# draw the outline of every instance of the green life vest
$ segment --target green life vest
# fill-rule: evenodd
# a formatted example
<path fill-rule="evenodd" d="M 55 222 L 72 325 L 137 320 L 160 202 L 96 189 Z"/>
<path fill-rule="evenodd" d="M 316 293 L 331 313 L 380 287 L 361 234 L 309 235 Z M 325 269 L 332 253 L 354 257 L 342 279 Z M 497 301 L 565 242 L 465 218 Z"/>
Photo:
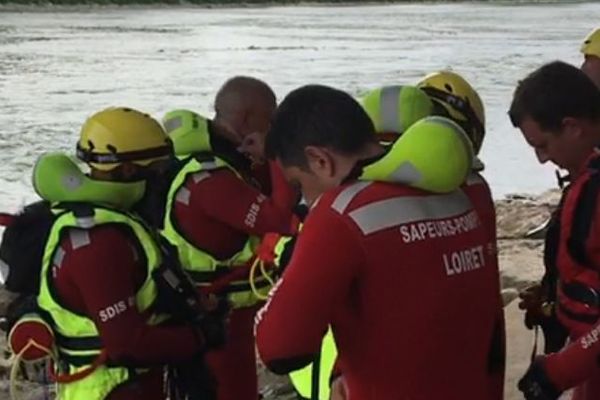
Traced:
<path fill-rule="evenodd" d="M 52 227 L 45 247 L 42 264 L 39 294 L 37 298 L 38 305 L 49 317 L 56 339 L 56 349 L 58 361 L 55 366 L 56 373 L 71 375 L 89 368 L 102 352 L 102 346 L 97 327 L 91 318 L 71 311 L 61 304 L 56 294 L 52 281 L 52 271 L 61 265 L 64 253 L 60 245 L 61 240 L 66 233 L 70 234 L 74 248 L 81 247 L 89 244 L 89 230 L 100 225 L 117 224 L 132 232 L 145 255 L 147 270 L 145 280 L 135 295 L 135 305 L 140 312 L 147 311 L 157 299 L 157 288 L 152 278 L 152 274 L 160 265 L 162 258 L 160 250 L 150 233 L 141 222 L 128 214 L 114 210 L 91 206 L 82 208 L 82 212 L 77 208 L 70 209 L 59 207 L 54 208 L 57 217 Z M 75 382 L 57 385 L 57 398 L 64 400 L 103 400 L 118 386 L 126 382 L 139 372 L 126 368 L 101 365 L 88 376 Z M 149 319 L 148 324 L 157 324 L 160 317 L 154 316 Z"/>
<path fill-rule="evenodd" d="M 246 267 L 253 259 L 260 242 L 260 237 L 250 236 L 241 250 L 228 259 L 218 260 L 206 251 L 199 248 L 190 242 L 179 230 L 173 213 L 175 202 L 189 204 L 190 191 L 184 185 L 190 176 L 196 183 L 208 177 L 211 171 L 224 168 L 228 169 L 241 179 L 241 175 L 229 164 L 221 158 L 212 155 L 202 158 L 200 155 L 196 157 L 189 157 L 172 182 L 168 193 L 164 223 L 164 227 L 161 234 L 177 248 L 179 259 L 183 267 L 195 283 L 200 287 L 208 286 L 217 279 L 226 277 L 237 267 Z M 236 280 L 228 284 L 225 291 L 233 308 L 239 308 L 253 306 L 261 300 L 252 292 L 249 282 L 245 280 Z M 267 291 L 268 281 L 261 276 L 256 279 L 256 287 Z"/>

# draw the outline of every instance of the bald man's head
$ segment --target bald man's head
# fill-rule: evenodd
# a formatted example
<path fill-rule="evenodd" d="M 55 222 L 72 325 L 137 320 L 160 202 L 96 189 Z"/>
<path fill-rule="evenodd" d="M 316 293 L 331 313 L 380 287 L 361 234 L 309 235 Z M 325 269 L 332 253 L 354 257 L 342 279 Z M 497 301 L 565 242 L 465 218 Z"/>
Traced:
<path fill-rule="evenodd" d="M 251 133 L 257 133 L 266 134 L 270 126 L 271 119 L 276 107 L 276 98 L 274 93 L 270 87 L 264 82 L 255 78 L 243 76 L 237 76 L 226 81 L 217 93 L 215 100 L 215 122 L 220 125 L 230 130 L 238 136 L 242 138 Z"/>

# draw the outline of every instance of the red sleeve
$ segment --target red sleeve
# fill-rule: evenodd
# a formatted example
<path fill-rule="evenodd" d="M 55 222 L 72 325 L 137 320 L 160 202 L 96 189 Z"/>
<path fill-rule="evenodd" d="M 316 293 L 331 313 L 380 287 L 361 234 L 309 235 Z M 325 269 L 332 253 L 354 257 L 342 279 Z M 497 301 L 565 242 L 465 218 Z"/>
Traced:
<path fill-rule="evenodd" d="M 144 278 L 144 266 L 140 265 L 130 238 L 123 232 L 113 227 L 100 227 L 87 231 L 76 230 L 81 234 L 87 235 L 89 244 L 73 249 L 69 234 L 64 239 L 63 248 L 70 249 L 66 254 L 61 268 L 68 270 L 71 283 L 78 291 L 77 296 L 83 304 L 81 306 L 96 324 L 109 358 L 115 361 L 147 365 L 151 364 L 185 360 L 200 350 L 200 345 L 190 327 L 155 327 L 147 325 L 144 318 L 135 305 L 134 297 Z"/>
<path fill-rule="evenodd" d="M 274 163 L 273 165 L 271 178 L 273 183 L 272 197 L 268 197 L 252 186 L 240 179 L 231 171 L 224 169 L 211 172 L 209 177 L 196 183 L 191 177 L 186 183 L 186 187 L 190 192 L 189 208 L 200 209 L 213 218 L 235 229 L 250 235 L 260 235 L 270 232 L 292 234 L 292 209 L 295 204 L 295 197 L 280 170 Z"/>
<path fill-rule="evenodd" d="M 559 352 L 547 356 L 545 363 L 545 367 L 551 382 L 560 390 L 563 391 L 574 387 L 584 382 L 593 375 L 597 375 L 600 370 L 598 359 L 600 355 L 600 324 Z"/>
<path fill-rule="evenodd" d="M 577 386 L 585 381 L 593 375 L 597 375 L 600 370 L 600 364 L 597 363 L 600 358 L 600 323 L 559 352 L 551 355 L 546 360 L 546 366 L 550 379 L 559 389 L 564 390 Z M 600 268 L 600 204 L 596 209 L 592 226 L 590 231 L 590 235 L 586 244 L 586 250 L 591 262 L 596 268 Z"/>
<path fill-rule="evenodd" d="M 287 373 L 308 364 L 321 347 L 321 342 L 328 326 L 333 320 L 334 314 L 348 294 L 351 284 L 364 260 L 361 244 L 354 229 L 346 224 L 337 213 L 328 207 L 317 207 L 309 215 L 300 234 L 289 265 L 282 278 L 275 286 L 266 305 L 257 314 L 255 330 L 258 350 L 267 367 L 277 373 Z"/>

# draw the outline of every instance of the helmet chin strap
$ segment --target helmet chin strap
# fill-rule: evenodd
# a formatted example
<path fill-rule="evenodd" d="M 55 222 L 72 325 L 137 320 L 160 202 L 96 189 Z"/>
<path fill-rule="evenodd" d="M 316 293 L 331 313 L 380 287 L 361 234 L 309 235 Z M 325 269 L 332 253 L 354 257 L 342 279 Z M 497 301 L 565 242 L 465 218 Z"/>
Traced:
<path fill-rule="evenodd" d="M 559 169 L 555 169 L 555 173 L 557 180 L 558 185 L 560 189 L 564 189 L 565 186 L 571 181 L 571 177 L 569 173 L 567 173 L 563 175 Z"/>

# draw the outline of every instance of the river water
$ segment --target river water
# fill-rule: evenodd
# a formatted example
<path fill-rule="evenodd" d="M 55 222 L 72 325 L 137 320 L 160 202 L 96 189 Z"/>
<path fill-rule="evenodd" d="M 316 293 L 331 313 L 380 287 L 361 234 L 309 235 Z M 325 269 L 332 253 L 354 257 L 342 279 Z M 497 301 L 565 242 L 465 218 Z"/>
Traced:
<path fill-rule="evenodd" d="M 510 126 L 506 113 L 516 81 L 544 62 L 558 59 L 580 64 L 579 45 L 585 34 L 600 22 L 600 4 L 508 5 L 466 4 L 454 4 L 345 6 L 341 7 L 319 6 L 223 9 L 179 8 L 132 8 L 44 9 L 33 12 L 0 12 L 0 209 L 14 209 L 34 197 L 30 184 L 31 167 L 36 157 L 45 151 L 60 150 L 72 151 L 81 124 L 90 113 L 111 105 L 127 105 L 160 115 L 169 109 L 183 107 L 210 114 L 214 94 L 223 81 L 234 74 L 249 74 L 266 80 L 275 90 L 280 98 L 299 85 L 310 83 L 333 85 L 357 95 L 381 84 L 412 84 L 427 72 L 443 68 L 452 68 L 467 77 L 481 93 L 487 109 L 488 133 L 481 156 L 487 165 L 486 174 L 497 198 L 513 192 L 540 192 L 555 185 L 552 166 L 540 166 L 518 132 Z"/>

